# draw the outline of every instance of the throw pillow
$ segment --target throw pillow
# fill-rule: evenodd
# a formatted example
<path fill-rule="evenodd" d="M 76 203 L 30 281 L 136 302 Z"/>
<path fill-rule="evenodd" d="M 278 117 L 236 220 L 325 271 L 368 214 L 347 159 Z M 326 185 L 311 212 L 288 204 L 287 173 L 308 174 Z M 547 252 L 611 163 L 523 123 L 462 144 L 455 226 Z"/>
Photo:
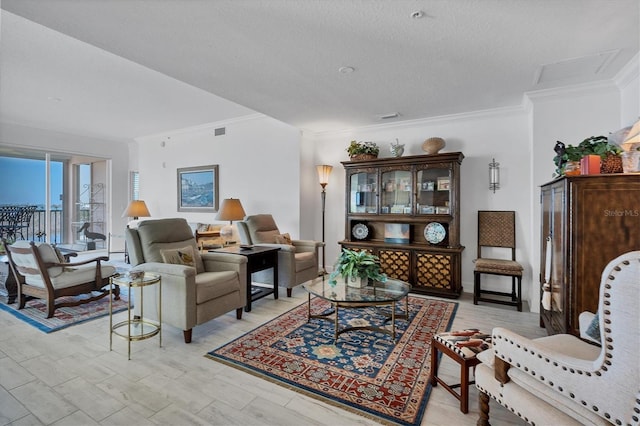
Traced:
<path fill-rule="evenodd" d="M 275 242 L 278 244 L 284 244 L 293 245 L 290 235 L 287 233 L 279 235 L 277 235 L 275 237 Z"/>
<path fill-rule="evenodd" d="M 600 342 L 601 338 L 601 336 L 599 324 L 599 313 L 596 313 L 591 322 L 585 333 L 590 337 L 595 340 L 599 342 Z"/>
<path fill-rule="evenodd" d="M 184 266 L 196 267 L 193 249 L 190 245 L 182 248 L 177 249 L 161 250 L 160 252 L 164 263 L 186 265 Z"/>

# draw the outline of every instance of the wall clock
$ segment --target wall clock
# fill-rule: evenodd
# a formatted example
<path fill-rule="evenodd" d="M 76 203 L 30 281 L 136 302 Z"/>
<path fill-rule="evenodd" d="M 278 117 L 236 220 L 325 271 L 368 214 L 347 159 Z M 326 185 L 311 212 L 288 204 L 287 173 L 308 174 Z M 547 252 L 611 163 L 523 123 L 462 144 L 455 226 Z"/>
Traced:
<path fill-rule="evenodd" d="M 443 224 L 436 222 L 430 222 L 425 226 L 424 231 L 424 236 L 427 241 L 431 244 L 439 244 L 445 240 L 447 231 Z"/>
<path fill-rule="evenodd" d="M 367 238 L 369 233 L 369 229 L 366 224 L 362 223 L 357 223 L 359 224 L 354 225 L 352 229 L 352 235 L 355 239 L 359 240 L 363 240 Z"/>

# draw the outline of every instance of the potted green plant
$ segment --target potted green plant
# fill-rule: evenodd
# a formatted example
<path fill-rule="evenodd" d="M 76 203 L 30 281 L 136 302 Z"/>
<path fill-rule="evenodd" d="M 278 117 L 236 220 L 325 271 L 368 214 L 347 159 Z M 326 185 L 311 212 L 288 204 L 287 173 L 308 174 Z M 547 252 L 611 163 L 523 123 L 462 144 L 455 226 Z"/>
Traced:
<path fill-rule="evenodd" d="M 357 287 L 365 287 L 370 280 L 385 282 L 387 278 L 381 271 L 380 261 L 378 257 L 365 250 L 356 251 L 344 248 L 340 256 L 334 266 L 334 270 L 330 275 L 330 283 L 336 283 L 336 277 L 341 276 L 346 280 L 348 286 Z"/>
<path fill-rule="evenodd" d="M 379 148 L 376 143 L 368 141 L 369 142 L 360 142 L 352 140 L 346 150 L 348 153 L 352 161 L 373 159 L 377 158 L 379 152 Z"/>
<path fill-rule="evenodd" d="M 609 142 L 607 136 L 592 136 L 582 141 L 576 146 L 568 145 L 560 152 L 556 151 L 557 155 L 554 157 L 554 161 L 557 166 L 556 173 L 560 175 L 567 174 L 579 174 L 579 167 L 575 166 L 575 162 L 579 162 L 588 155 L 594 155 L 599 157 L 601 162 L 601 168 L 604 173 L 613 173 L 621 170 L 621 160 L 618 155 L 623 151 L 618 146 Z"/>

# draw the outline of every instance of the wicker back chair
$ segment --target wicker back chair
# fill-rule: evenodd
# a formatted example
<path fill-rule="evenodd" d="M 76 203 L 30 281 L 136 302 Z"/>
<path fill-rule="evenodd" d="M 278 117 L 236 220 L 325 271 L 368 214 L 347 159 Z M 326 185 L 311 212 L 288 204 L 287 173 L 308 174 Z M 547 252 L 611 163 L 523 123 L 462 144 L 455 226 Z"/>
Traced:
<path fill-rule="evenodd" d="M 480 301 L 508 305 L 517 307 L 518 311 L 522 311 L 521 284 L 523 267 L 516 260 L 515 211 L 478 211 L 478 234 L 477 257 L 474 270 L 474 305 Z M 505 276 L 511 277 L 511 292 L 482 289 L 481 284 L 481 274 Z M 495 258 L 497 252 L 506 251 L 500 249 L 508 249 L 511 258 Z M 491 252 L 491 258 L 483 254 L 483 249 L 487 250 L 491 248 L 495 248 Z M 501 298 L 485 297 L 485 294 L 502 297 Z"/>

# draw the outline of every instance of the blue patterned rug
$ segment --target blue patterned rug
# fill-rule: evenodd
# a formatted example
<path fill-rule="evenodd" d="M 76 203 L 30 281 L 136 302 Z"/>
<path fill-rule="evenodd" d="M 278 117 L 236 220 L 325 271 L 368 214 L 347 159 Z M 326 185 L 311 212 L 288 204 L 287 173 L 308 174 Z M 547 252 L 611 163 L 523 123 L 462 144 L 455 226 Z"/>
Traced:
<path fill-rule="evenodd" d="M 449 330 L 457 309 L 457 303 L 416 297 L 409 297 L 409 320 L 396 319 L 396 344 L 387 333 L 367 330 L 356 330 L 341 334 L 334 345 L 334 322 L 318 319 L 307 320 L 307 302 L 301 305 L 231 342 L 208 353 L 207 357 L 234 367 L 383 423 L 415 426 L 421 423 L 431 389 L 429 382 L 430 366 L 431 336 Z M 339 318 L 340 329 L 349 326 L 369 326 L 390 327 L 382 310 L 375 308 L 342 309 Z M 314 297 L 311 308 L 314 314 L 325 313 L 330 307 L 328 302 Z"/>
<path fill-rule="evenodd" d="M 109 296 L 104 297 L 96 301 L 72 307 L 63 307 L 55 309 L 54 316 L 50 318 L 46 318 L 46 302 L 41 299 L 33 299 L 26 302 L 25 308 L 18 310 L 18 302 L 8 305 L 6 296 L 0 294 L 0 309 L 33 326 L 46 333 L 50 333 L 64 328 L 98 318 L 109 314 Z M 120 286 L 121 291 L 120 300 L 113 300 L 113 312 L 116 313 L 127 309 L 128 297 L 126 286 Z M 87 295 L 79 296 L 67 296 L 56 299 L 59 302 L 68 299 L 76 300 L 79 298 L 87 298 Z"/>

